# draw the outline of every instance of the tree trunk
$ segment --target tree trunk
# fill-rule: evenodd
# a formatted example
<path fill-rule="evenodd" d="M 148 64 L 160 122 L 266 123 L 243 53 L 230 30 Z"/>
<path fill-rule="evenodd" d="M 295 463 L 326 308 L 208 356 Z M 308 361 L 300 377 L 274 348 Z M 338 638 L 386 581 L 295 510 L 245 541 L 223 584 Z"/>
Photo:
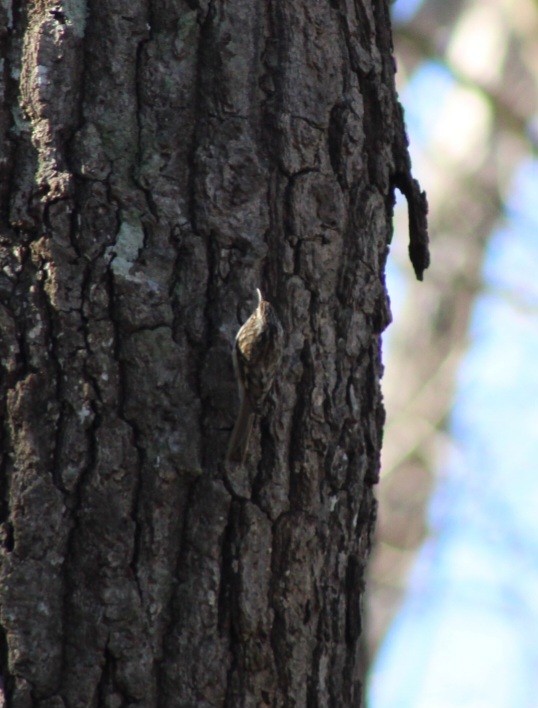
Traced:
<path fill-rule="evenodd" d="M 384 1 L 306 0 L 295 2 L 90 0 L 2 4 L 1 207 L 0 344 L 2 370 L 1 661 L 6 695 L 13 706 L 356 706 L 360 704 L 360 600 L 375 511 L 372 486 L 377 481 L 383 416 L 380 392 L 380 334 L 389 319 L 383 272 L 390 234 L 394 183 L 415 199 L 418 186 L 410 178 L 402 121 L 394 90 L 389 18 Z M 225 465 L 224 457 L 238 402 L 231 355 L 234 334 L 253 308 L 257 286 L 274 305 L 286 330 L 286 347 L 276 386 L 256 422 L 245 466 Z M 425 268 L 424 244 L 415 225 L 415 267 Z M 419 198 L 409 209 L 419 216 L 426 205 Z"/>

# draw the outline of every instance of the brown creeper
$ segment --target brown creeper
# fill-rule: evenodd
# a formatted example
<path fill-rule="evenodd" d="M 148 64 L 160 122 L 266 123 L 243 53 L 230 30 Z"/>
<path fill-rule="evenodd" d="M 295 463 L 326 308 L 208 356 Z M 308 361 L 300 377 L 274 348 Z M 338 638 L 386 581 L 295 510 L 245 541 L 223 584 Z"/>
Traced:
<path fill-rule="evenodd" d="M 255 414 L 259 412 L 262 404 L 271 388 L 281 359 L 283 346 L 283 328 L 271 304 L 262 298 L 261 290 L 257 289 L 258 299 L 258 306 L 254 312 L 238 331 L 235 341 L 233 356 L 240 397 L 240 410 L 231 437 L 227 454 L 227 461 L 242 463 L 245 459 Z"/>

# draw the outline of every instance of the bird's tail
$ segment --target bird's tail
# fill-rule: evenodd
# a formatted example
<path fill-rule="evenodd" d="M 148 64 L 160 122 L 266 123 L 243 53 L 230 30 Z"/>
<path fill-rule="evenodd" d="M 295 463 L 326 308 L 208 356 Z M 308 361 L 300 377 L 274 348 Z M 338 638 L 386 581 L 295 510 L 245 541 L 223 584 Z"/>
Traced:
<path fill-rule="evenodd" d="M 226 458 L 228 462 L 239 463 L 243 463 L 245 459 L 247 451 L 255 414 L 247 395 L 244 395 L 242 399 L 240 409 L 231 435 Z"/>

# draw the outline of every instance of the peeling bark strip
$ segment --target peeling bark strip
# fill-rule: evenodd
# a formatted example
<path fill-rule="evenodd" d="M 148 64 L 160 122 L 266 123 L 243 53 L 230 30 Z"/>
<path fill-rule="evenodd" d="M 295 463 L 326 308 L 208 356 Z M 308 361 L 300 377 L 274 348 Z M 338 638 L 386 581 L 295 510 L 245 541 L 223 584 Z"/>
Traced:
<path fill-rule="evenodd" d="M 38 3 L 6 2 L 0 8 L 1 89 L 0 94 L 0 342 L 1 376 L 0 662 L 10 705 L 63 706 L 359 706 L 361 689 L 359 658 L 360 598 L 375 512 L 372 485 L 377 481 L 382 427 L 380 336 L 390 317 L 384 285 L 384 267 L 391 233 L 392 187 L 401 169 L 402 124 L 394 89 L 388 14 L 384 2 L 333 0 L 270 1 L 42 0 Z M 284 358 L 275 387 L 255 425 L 245 466 L 228 472 L 222 463 L 238 403 L 231 358 L 233 336 L 251 311 L 256 286 L 272 301 L 287 332 Z"/>
<path fill-rule="evenodd" d="M 413 179 L 411 172 L 411 164 L 409 155 L 407 138 L 405 132 L 403 112 L 402 106 L 398 105 L 401 122 L 401 129 L 397 134 L 395 151 L 397 168 L 393 176 L 393 184 L 406 198 L 408 205 L 409 235 L 409 256 L 418 280 L 422 281 L 424 272 L 430 265 L 429 243 L 427 222 L 428 206 L 426 195 L 421 189 L 417 180 Z"/>

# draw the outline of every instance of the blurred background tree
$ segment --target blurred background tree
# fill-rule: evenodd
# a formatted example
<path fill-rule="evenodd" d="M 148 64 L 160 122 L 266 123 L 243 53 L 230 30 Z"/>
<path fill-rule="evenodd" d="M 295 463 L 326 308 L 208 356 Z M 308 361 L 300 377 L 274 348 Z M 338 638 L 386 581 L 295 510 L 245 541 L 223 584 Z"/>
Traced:
<path fill-rule="evenodd" d="M 386 342 L 384 391 L 387 415 L 376 549 L 371 560 L 367 602 L 368 658 L 374 664 L 369 706 L 532 706 L 538 691 L 529 684 L 527 673 L 537 674 L 538 642 L 528 637 L 529 622 L 538 618 L 532 587 L 538 587 L 536 505 L 538 485 L 535 481 L 538 380 L 533 365 L 538 349 L 538 291 L 535 274 L 538 252 L 535 238 L 538 221 L 538 171 L 535 159 L 538 95 L 538 4 L 530 0 L 397 1 L 393 7 L 399 89 L 410 133 L 415 172 L 428 191 L 432 263 L 423 283 L 415 283 L 405 258 L 405 210 L 399 210 L 388 283 L 395 317 Z M 386 632 L 398 611 L 397 622 Z"/>

